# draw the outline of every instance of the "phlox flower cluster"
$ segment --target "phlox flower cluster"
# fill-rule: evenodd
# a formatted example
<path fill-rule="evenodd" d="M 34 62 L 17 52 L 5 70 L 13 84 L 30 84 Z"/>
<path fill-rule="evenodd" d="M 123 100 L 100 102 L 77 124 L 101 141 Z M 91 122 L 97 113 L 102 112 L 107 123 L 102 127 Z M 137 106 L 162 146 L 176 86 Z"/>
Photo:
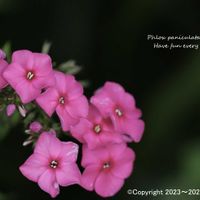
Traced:
<path fill-rule="evenodd" d="M 73 142 L 69 141 L 61 141 L 54 130 L 46 130 L 40 122 L 34 120 L 29 126 L 28 132 L 30 140 L 24 144 L 34 141 L 35 143 L 33 153 L 19 168 L 22 174 L 30 180 L 37 183 L 42 190 L 50 194 L 52 198 L 56 197 L 60 191 L 60 186 L 65 187 L 73 184 L 77 184 L 89 191 L 94 191 L 99 195 L 103 197 L 109 197 L 115 195 L 123 186 L 126 178 L 130 176 L 133 170 L 135 158 L 135 152 L 126 144 L 132 142 L 140 142 L 144 131 L 144 122 L 140 119 L 142 115 L 141 110 L 136 107 L 136 103 L 134 97 L 123 88 L 120 84 L 108 81 L 100 88 L 96 91 L 92 97 L 88 100 L 84 94 L 82 85 L 76 80 L 74 76 L 53 69 L 52 65 L 52 61 L 49 55 L 41 53 L 34 53 L 28 50 L 20 50 L 14 52 L 10 63 L 7 62 L 4 52 L 0 50 L 0 91 L 2 91 L 7 87 L 12 88 L 17 95 L 22 105 L 33 103 L 47 115 L 50 120 L 53 115 L 58 117 L 62 133 L 67 134 L 75 138 L 82 148 L 82 153 L 81 164 L 83 171 L 81 172 L 78 166 L 77 161 L 79 146 Z M 17 105 L 13 103 L 7 106 L 6 112 L 9 117 L 15 112 Z M 26 109 L 19 111 L 26 118 Z M 33 138 L 38 138 L 35 142 Z"/>

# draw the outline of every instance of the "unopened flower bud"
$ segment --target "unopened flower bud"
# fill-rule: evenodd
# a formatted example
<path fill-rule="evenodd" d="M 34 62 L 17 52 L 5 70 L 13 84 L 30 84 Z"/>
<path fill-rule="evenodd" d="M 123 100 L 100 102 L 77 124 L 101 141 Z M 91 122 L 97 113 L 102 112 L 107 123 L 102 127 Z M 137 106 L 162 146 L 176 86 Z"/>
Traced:
<path fill-rule="evenodd" d="M 22 117 L 26 117 L 26 110 L 24 106 L 22 105 L 17 107 L 19 108 L 18 109 Z"/>
<path fill-rule="evenodd" d="M 12 114 L 15 112 L 16 108 L 16 105 L 14 104 L 9 104 L 6 109 L 6 113 L 8 117 L 9 115 L 9 117 L 13 115 Z"/>
<path fill-rule="evenodd" d="M 36 121 L 35 121 L 31 123 L 29 127 L 30 131 L 37 133 L 39 133 L 42 128 L 42 126 L 40 122 Z"/>
<path fill-rule="evenodd" d="M 0 50 L 0 59 L 5 59 L 6 57 L 6 56 L 5 52 L 1 49 Z"/>

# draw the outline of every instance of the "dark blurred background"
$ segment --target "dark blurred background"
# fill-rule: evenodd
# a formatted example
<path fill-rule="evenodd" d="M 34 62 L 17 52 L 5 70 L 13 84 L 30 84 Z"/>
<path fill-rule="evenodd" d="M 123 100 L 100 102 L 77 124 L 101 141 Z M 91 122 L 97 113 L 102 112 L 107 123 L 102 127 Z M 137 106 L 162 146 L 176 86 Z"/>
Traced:
<path fill-rule="evenodd" d="M 0 0 L 0 43 L 1 47 L 6 41 L 11 41 L 13 50 L 22 49 L 29 49 L 33 51 L 40 51 L 44 40 L 49 40 L 53 44 L 50 53 L 53 59 L 59 63 L 71 59 L 76 60 L 78 64 L 83 66 L 83 70 L 76 78 L 90 80 L 90 87 L 85 91 L 88 97 L 107 80 L 119 82 L 136 98 L 138 107 L 142 109 L 146 127 L 142 143 L 129 145 L 136 151 L 137 157 L 134 171 L 120 192 L 110 199 L 117 200 L 141 199 L 140 197 L 127 194 L 127 190 L 136 188 L 140 190 L 145 190 L 175 188 L 185 189 L 194 188 L 200 188 L 200 79 L 200 50 L 188 49 L 178 49 L 174 50 L 164 49 L 156 49 L 152 47 L 153 42 L 147 40 L 147 34 L 167 35 L 200 35 L 200 1 L 189 0 L 184 1 L 180 0 L 86 0 L 59 0 L 55 1 L 47 0 Z M 30 147 L 25 148 L 21 145 L 25 138 L 23 127 L 15 127 L 5 136 L 0 138 L 0 200 L 43 199 L 51 199 L 48 195 L 41 191 L 36 184 L 29 181 L 19 173 L 18 168 L 32 152 Z M 56 199 L 85 199 L 89 200 L 102 199 L 93 192 L 88 192 L 78 186 L 72 186 L 61 189 L 61 193 Z M 200 196 L 193 196 L 181 195 L 180 199 L 199 199 Z M 176 199 L 172 196 L 159 196 L 156 199 Z M 155 197 L 150 196 L 142 199 L 155 199 Z M 199 40 L 194 43 L 199 44 Z"/>

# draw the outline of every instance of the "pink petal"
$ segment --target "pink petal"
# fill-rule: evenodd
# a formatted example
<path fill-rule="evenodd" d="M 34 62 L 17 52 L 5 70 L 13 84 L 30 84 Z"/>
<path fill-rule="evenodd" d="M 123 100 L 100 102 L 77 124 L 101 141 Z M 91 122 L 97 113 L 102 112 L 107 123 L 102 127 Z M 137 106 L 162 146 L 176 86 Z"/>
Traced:
<path fill-rule="evenodd" d="M 4 78 L 3 75 L 4 70 L 7 68 L 8 64 L 6 61 L 0 59 L 0 89 L 1 89 L 7 86 L 8 83 L 7 82 Z"/>
<path fill-rule="evenodd" d="M 60 168 L 56 170 L 56 178 L 58 183 L 62 186 L 68 186 L 74 184 L 79 184 L 80 182 L 80 176 L 81 176 L 78 166 L 74 163 L 64 163 L 66 164 L 61 164 L 61 167 Z"/>
<path fill-rule="evenodd" d="M 60 190 L 59 191 L 59 186 L 57 182 L 56 183 L 56 179 L 55 172 L 53 170 L 49 169 L 50 170 L 46 170 L 40 177 L 38 181 L 38 185 L 39 185 L 41 189 L 50 194 L 52 198 L 56 197 L 58 195 Z"/>
<path fill-rule="evenodd" d="M 38 89 L 41 89 L 49 87 L 53 87 L 55 84 L 55 78 L 53 72 L 53 71 L 47 74 L 45 75 L 47 76 L 42 76 L 36 75 L 35 80 L 34 78 L 32 82 L 34 86 L 34 87 Z"/>
<path fill-rule="evenodd" d="M 56 89 L 58 90 L 59 94 L 63 94 L 62 95 L 66 94 L 67 90 L 67 84 L 68 84 L 66 80 L 66 75 L 64 73 L 54 70 L 54 74 L 56 81 Z"/>
<path fill-rule="evenodd" d="M 115 94 L 121 93 L 125 92 L 124 88 L 119 84 L 115 82 L 107 81 L 104 85 L 104 87 L 106 90 Z"/>
<path fill-rule="evenodd" d="M 142 111 L 140 109 L 136 108 L 135 109 L 131 111 L 130 112 L 130 109 L 128 113 L 127 111 L 128 115 L 132 115 L 133 118 L 137 119 L 141 117 L 142 115 Z"/>
<path fill-rule="evenodd" d="M 55 90 L 57 89 L 52 88 L 48 88 L 47 90 L 38 97 L 37 97 L 36 101 L 39 106 L 47 113 L 49 117 L 51 117 L 55 110 L 57 105 L 58 105 L 58 100 L 59 96 L 57 91 Z"/>
<path fill-rule="evenodd" d="M 47 77 L 48 74 L 53 71 L 52 68 L 52 61 L 49 55 L 42 53 L 33 53 L 33 57 L 34 61 L 33 69 L 36 71 L 37 75 L 37 76 L 42 77 Z"/>
<path fill-rule="evenodd" d="M 144 130 L 144 126 L 145 126 L 143 121 L 138 119 L 139 120 L 128 118 L 127 119 L 119 121 L 120 122 L 119 124 L 119 128 L 122 132 L 123 133 L 126 135 L 130 136 L 130 141 L 128 140 L 130 143 L 131 139 L 135 142 L 140 142 L 141 139 L 143 135 Z"/>
<path fill-rule="evenodd" d="M 74 76 L 70 75 L 66 75 L 67 88 L 66 89 L 68 95 L 68 99 L 71 100 L 75 99 L 79 97 L 83 94 L 83 88 L 81 84 L 77 81 L 76 81 Z"/>
<path fill-rule="evenodd" d="M 104 117 L 108 117 L 113 110 L 115 106 L 115 104 L 108 95 L 107 93 L 103 92 L 99 92 L 97 93 L 92 97 L 91 98 L 90 102 L 95 106 L 97 107 L 99 111 L 103 116 Z"/>
<path fill-rule="evenodd" d="M 88 132 L 90 129 L 91 131 L 92 125 L 87 119 L 81 118 L 79 122 L 79 124 L 78 122 L 75 126 L 71 126 L 70 131 L 71 135 L 82 143 L 84 143 L 85 142 L 83 138 L 84 134 Z"/>
<path fill-rule="evenodd" d="M 95 181 L 100 171 L 99 166 L 97 165 L 90 165 L 86 167 L 81 177 L 81 186 L 87 190 L 92 191 L 94 188 Z"/>
<path fill-rule="evenodd" d="M 110 81 L 106 82 L 102 89 L 102 91 L 104 91 L 108 94 L 111 99 L 117 103 L 119 100 L 123 100 L 123 99 L 125 92 L 124 88 L 119 84 L 114 82 L 108 82 Z"/>
<path fill-rule="evenodd" d="M 12 64 L 10 64 L 6 69 L 3 74 L 4 77 L 8 82 L 15 90 L 20 97 L 23 103 L 28 103 L 33 100 L 39 95 L 40 91 L 36 90 L 32 85 L 31 82 L 27 81 L 27 80 L 25 77 L 26 73 L 23 67 L 20 65 L 16 63 Z"/>
<path fill-rule="evenodd" d="M 21 168 L 19 168 L 22 174 L 30 180 L 36 182 L 37 182 L 39 178 L 45 171 L 48 167 L 48 159 L 40 154 L 36 153 L 34 153 L 26 160 L 24 164 L 19 167 Z"/>
<path fill-rule="evenodd" d="M 29 82 L 25 80 L 22 81 L 16 85 L 15 89 L 18 95 L 19 95 L 22 102 L 23 103 L 25 104 L 30 102 L 34 100 L 39 96 L 40 92 L 37 88 L 36 90 L 31 83 L 32 82 Z"/>
<path fill-rule="evenodd" d="M 123 157 L 121 156 L 125 154 L 124 153 L 127 148 L 127 147 L 126 143 L 123 143 L 119 144 L 113 144 L 109 145 L 106 147 L 108 152 L 109 152 L 111 158 L 113 158 L 114 160 L 118 160 L 116 159 Z"/>
<path fill-rule="evenodd" d="M 65 107 L 68 112 L 72 117 L 77 118 L 82 117 L 86 117 L 88 113 L 88 102 L 86 98 L 87 97 L 82 96 L 78 98 L 70 101 L 67 103 L 66 107 Z"/>
<path fill-rule="evenodd" d="M 122 187 L 124 183 L 124 180 L 113 175 L 111 173 L 101 172 L 97 178 L 95 184 L 95 190 L 97 193 L 98 194 L 103 197 L 110 197 L 115 195 Z"/>
<path fill-rule="evenodd" d="M 62 157 L 62 162 L 66 163 L 71 162 L 76 162 L 78 154 L 79 147 L 78 146 L 78 145 L 72 142 L 62 142 L 62 148 L 60 154 L 61 159 Z"/>
<path fill-rule="evenodd" d="M 134 97 L 130 94 L 126 92 L 125 91 L 123 87 L 119 84 L 114 82 L 106 82 L 103 88 L 102 87 L 102 91 L 106 92 L 107 94 L 112 100 L 115 104 L 121 107 L 126 110 L 134 109 L 135 107 L 135 101 Z"/>
<path fill-rule="evenodd" d="M 104 131 L 101 133 L 100 134 L 100 139 L 101 143 L 105 144 L 112 143 L 119 143 L 123 142 L 122 138 L 121 137 L 121 133 L 120 135 L 117 131 L 116 133 L 113 129 L 113 132 Z"/>
<path fill-rule="evenodd" d="M 121 93 L 121 99 L 120 97 L 117 101 L 117 98 L 116 101 L 119 105 L 120 106 L 125 110 L 129 110 L 127 111 L 131 110 L 131 111 L 135 109 L 136 108 L 135 101 L 134 97 L 130 94 L 126 92 L 125 91 L 122 95 Z"/>
<path fill-rule="evenodd" d="M 60 94 L 65 95 L 67 94 L 68 98 L 68 100 L 72 100 L 77 98 L 81 96 L 83 93 L 83 88 L 81 84 L 75 80 L 74 76 L 70 75 L 67 75 L 63 73 L 58 71 L 54 71 L 55 76 L 56 80 L 56 86 Z"/>
<path fill-rule="evenodd" d="M 16 63 L 11 63 L 13 64 L 8 65 L 4 71 L 3 74 L 4 79 L 10 84 L 12 88 L 16 89 L 17 85 L 21 83 L 24 79 L 25 81 L 25 73 L 26 73 L 23 67 L 20 65 Z"/>
<path fill-rule="evenodd" d="M 87 118 L 92 122 L 96 122 L 94 123 L 99 122 L 103 119 L 102 118 L 101 114 L 95 106 L 91 104 L 89 104 L 89 110 Z"/>
<path fill-rule="evenodd" d="M 38 153 L 48 158 L 50 157 L 51 158 L 56 159 L 60 154 L 62 148 L 62 144 L 58 138 L 53 134 L 50 132 L 43 132 L 40 136 L 36 144 L 34 151 L 36 153 Z"/>
<path fill-rule="evenodd" d="M 32 69 L 32 67 L 34 63 L 33 57 L 33 53 L 31 51 L 25 50 L 17 50 L 19 51 L 15 51 L 12 56 L 12 63 L 17 63 L 22 66 L 23 66 L 24 69 Z"/>
<path fill-rule="evenodd" d="M 114 129 L 114 125 L 111 118 L 109 117 L 107 118 L 102 118 L 102 121 L 101 119 L 103 126 L 103 130 L 107 131 L 108 132 L 112 132 Z"/>
<path fill-rule="evenodd" d="M 113 165 L 111 169 L 111 172 L 116 176 L 123 179 L 128 177 L 131 173 L 133 169 L 133 165 L 135 158 L 135 154 L 133 150 L 127 147 L 128 146 L 124 143 L 120 143 L 122 144 L 112 144 L 107 146 L 107 151 L 109 152 L 110 156 L 110 157 L 113 161 Z"/>
<path fill-rule="evenodd" d="M 56 109 L 56 111 L 58 115 L 61 122 L 62 128 L 65 132 L 66 131 L 70 130 L 70 127 L 74 125 L 79 121 L 68 114 L 68 113 L 63 106 L 59 105 L 58 105 Z"/>
<path fill-rule="evenodd" d="M 100 140 L 100 136 L 99 136 L 93 132 L 91 131 L 89 131 L 85 133 L 83 137 L 84 139 L 84 140 L 88 146 L 89 149 L 94 149 L 103 145 Z M 101 132 L 100 134 L 102 134 Z"/>
<path fill-rule="evenodd" d="M 115 164 L 115 165 L 112 169 L 112 174 L 122 179 L 128 178 L 131 174 L 133 170 L 133 162 L 131 161 L 124 163 L 119 163 Z"/>
<path fill-rule="evenodd" d="M 135 153 L 131 150 L 133 149 L 127 148 L 126 148 L 124 152 L 123 150 L 123 155 L 122 153 L 120 158 L 119 156 L 116 160 L 115 158 L 115 162 L 112 168 L 112 173 L 116 176 L 123 179 L 129 177 L 133 169 L 133 166 L 135 158 Z M 112 152 L 113 154 L 113 151 Z"/>
<path fill-rule="evenodd" d="M 109 158 L 109 154 L 106 148 L 103 146 L 100 148 L 94 149 L 92 150 L 87 147 L 87 145 L 83 145 L 82 150 L 82 159 L 81 164 L 83 167 L 87 167 L 89 165 L 96 164 L 100 164 L 101 166 L 102 160 L 105 160 Z"/>

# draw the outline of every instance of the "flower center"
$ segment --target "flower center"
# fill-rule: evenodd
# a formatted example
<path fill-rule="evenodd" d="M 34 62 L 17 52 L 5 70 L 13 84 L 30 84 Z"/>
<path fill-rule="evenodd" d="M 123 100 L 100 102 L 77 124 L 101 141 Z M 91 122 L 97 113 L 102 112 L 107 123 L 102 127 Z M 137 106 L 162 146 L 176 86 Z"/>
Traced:
<path fill-rule="evenodd" d="M 103 169 L 106 169 L 110 167 L 110 163 L 109 162 L 105 162 L 103 165 Z"/>
<path fill-rule="evenodd" d="M 118 117 L 120 117 L 124 114 L 123 113 L 118 107 L 117 109 L 116 107 L 115 112 Z"/>
<path fill-rule="evenodd" d="M 54 160 L 50 162 L 50 167 L 54 169 L 56 169 L 58 166 L 58 162 L 55 160 Z"/>
<path fill-rule="evenodd" d="M 27 76 L 26 76 L 28 80 L 32 80 L 34 77 L 35 76 L 33 72 L 29 71 L 27 74 Z"/>
<path fill-rule="evenodd" d="M 65 105 L 65 98 L 64 97 L 60 97 L 59 99 L 59 103 L 63 105 L 64 103 Z"/>
<path fill-rule="evenodd" d="M 100 125 L 98 124 L 93 127 L 95 128 L 93 128 L 96 133 L 100 133 L 102 129 Z"/>

